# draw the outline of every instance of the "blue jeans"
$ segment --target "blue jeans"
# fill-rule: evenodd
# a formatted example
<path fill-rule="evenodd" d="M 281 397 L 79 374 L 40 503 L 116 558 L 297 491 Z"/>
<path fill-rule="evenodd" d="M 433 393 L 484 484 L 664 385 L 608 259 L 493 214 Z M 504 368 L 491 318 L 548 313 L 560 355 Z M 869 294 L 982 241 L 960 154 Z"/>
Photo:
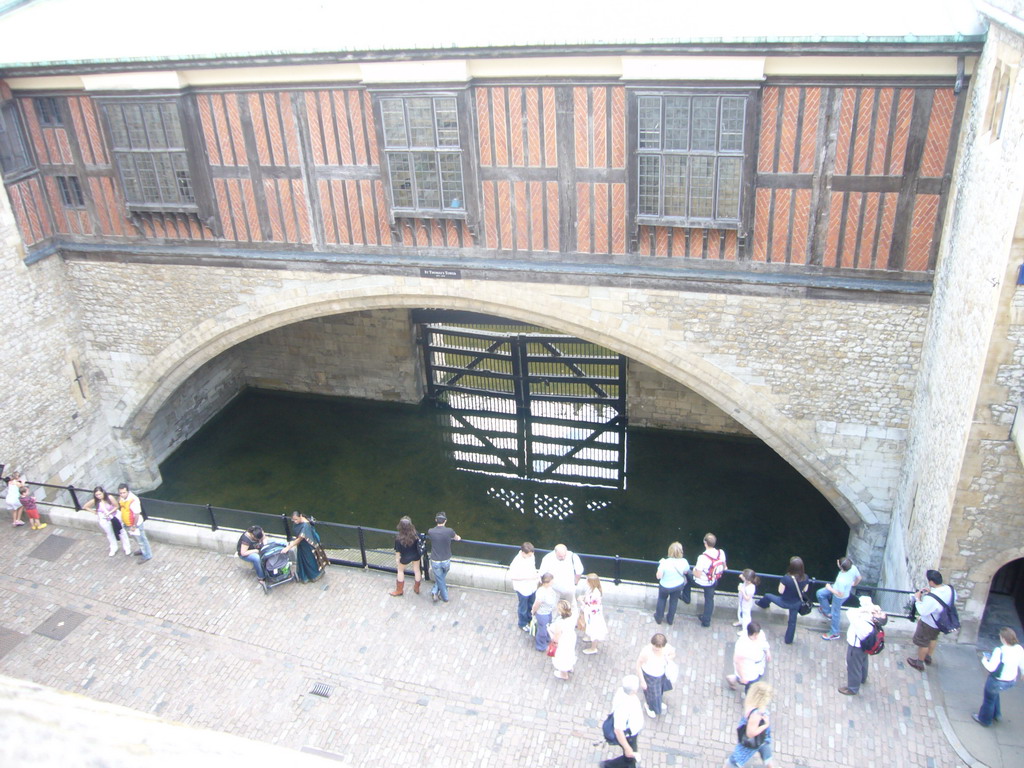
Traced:
<path fill-rule="evenodd" d="M 800 603 L 787 603 L 783 601 L 781 596 L 774 594 L 766 594 L 757 601 L 757 605 L 762 608 L 768 608 L 771 603 L 789 611 L 789 618 L 787 628 L 784 639 L 784 644 L 792 644 L 795 637 L 795 631 Z"/>
<path fill-rule="evenodd" d="M 518 604 L 518 626 L 522 628 L 526 627 L 530 624 L 535 594 L 525 596 L 517 592 Z"/>
<path fill-rule="evenodd" d="M 537 624 L 537 630 L 535 638 L 535 649 L 538 651 L 545 651 L 550 641 L 550 636 L 548 631 L 548 627 L 553 619 L 551 613 L 543 614 L 536 614 Z"/>
<path fill-rule="evenodd" d="M 842 598 L 829 591 L 827 587 L 823 587 L 817 591 L 816 595 L 818 603 L 825 615 L 831 619 L 830 634 L 834 635 L 839 634 L 842 607 L 849 596 Z"/>
<path fill-rule="evenodd" d="M 266 575 L 261 562 L 259 554 L 251 550 L 247 555 L 240 555 L 240 558 L 252 564 L 258 578 L 262 580 L 266 578 Z"/>
<path fill-rule="evenodd" d="M 654 616 L 656 622 L 660 624 L 663 618 L 666 618 L 668 625 L 672 625 L 673 623 L 679 598 L 683 590 L 684 584 L 671 588 L 665 588 L 659 584 L 658 593 L 657 604 Z M 667 616 L 665 615 L 666 603 L 668 607 Z"/>
<path fill-rule="evenodd" d="M 152 552 L 151 547 L 145 532 L 144 525 L 140 524 L 135 527 L 143 560 L 148 560 L 152 558 Z"/>
<path fill-rule="evenodd" d="M 995 720 L 1001 720 L 1000 693 L 1014 686 L 1016 681 L 1001 681 L 992 675 L 988 675 L 984 689 L 982 704 L 978 712 L 978 718 L 983 725 L 990 725 Z"/>
<path fill-rule="evenodd" d="M 448 591 L 446 582 L 446 578 L 450 568 L 450 560 L 442 561 L 431 561 L 431 567 L 435 583 L 432 589 L 432 594 L 436 594 L 443 602 L 448 602 Z"/>

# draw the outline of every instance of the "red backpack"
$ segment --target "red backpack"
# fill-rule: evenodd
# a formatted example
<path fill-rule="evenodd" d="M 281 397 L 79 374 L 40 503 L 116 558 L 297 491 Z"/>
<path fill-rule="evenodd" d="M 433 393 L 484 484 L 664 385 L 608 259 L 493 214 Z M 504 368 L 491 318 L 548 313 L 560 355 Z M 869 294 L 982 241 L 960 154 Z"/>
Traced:
<path fill-rule="evenodd" d="M 879 621 L 875 620 L 872 623 L 873 629 L 861 642 L 861 648 L 867 655 L 877 655 L 884 649 L 885 641 L 885 632 Z"/>
<path fill-rule="evenodd" d="M 717 583 L 721 578 L 725 570 L 725 561 L 724 552 L 717 548 L 718 558 L 712 558 L 708 557 L 709 561 L 709 565 L 706 571 L 706 580 L 712 583 Z"/>

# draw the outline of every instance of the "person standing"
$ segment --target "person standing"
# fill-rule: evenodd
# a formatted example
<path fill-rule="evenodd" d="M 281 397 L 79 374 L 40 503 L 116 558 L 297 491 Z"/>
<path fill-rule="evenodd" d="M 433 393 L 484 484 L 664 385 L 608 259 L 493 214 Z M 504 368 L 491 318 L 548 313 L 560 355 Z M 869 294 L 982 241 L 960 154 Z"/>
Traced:
<path fill-rule="evenodd" d="M 765 594 L 757 603 L 760 608 L 767 609 L 773 604 L 788 610 L 789 614 L 787 628 L 784 639 L 784 644 L 790 644 L 794 642 L 798 612 L 809 586 L 809 580 L 806 575 L 803 562 L 800 557 L 791 557 L 785 576 L 780 580 L 778 588 L 778 595 Z"/>
<path fill-rule="evenodd" d="M 707 532 L 703 540 L 705 548 L 704 552 L 698 557 L 693 569 L 694 581 L 703 590 L 704 598 L 703 612 L 700 618 L 701 627 L 710 627 L 714 606 L 714 595 L 717 584 L 727 567 L 726 556 L 723 550 L 716 548 L 717 542 L 716 535 Z"/>
<path fill-rule="evenodd" d="M 414 575 L 414 593 L 419 595 L 421 582 L 421 571 L 420 560 L 421 556 L 419 535 L 409 516 L 403 516 L 398 522 L 394 547 L 396 562 L 396 586 L 394 590 L 388 593 L 392 596 L 402 596 L 404 591 L 405 571 L 407 565 L 412 564 Z"/>
<path fill-rule="evenodd" d="M 546 651 L 551 638 L 548 629 L 552 620 L 553 612 L 558 602 L 558 596 L 552 586 L 553 575 L 545 572 L 541 578 L 541 582 L 534 596 L 532 611 L 537 623 L 537 629 L 535 639 L 535 650 L 540 651 Z"/>
<path fill-rule="evenodd" d="M 557 643 L 552 660 L 554 671 L 554 676 L 567 681 L 575 665 L 577 659 L 576 648 L 577 638 L 575 622 L 571 604 L 565 600 L 559 600 L 555 612 L 559 616 L 549 625 L 549 632 L 552 642 Z"/>
<path fill-rule="evenodd" d="M 759 623 L 753 620 L 748 623 L 744 633 L 740 635 L 735 644 L 733 660 L 734 674 L 727 675 L 726 679 L 730 687 L 736 691 L 742 683 L 745 692 L 749 692 L 750 687 L 762 679 L 766 671 L 767 664 L 771 659 L 771 655 L 769 643 Z"/>
<path fill-rule="evenodd" d="M 943 577 L 938 570 L 927 570 L 926 577 L 929 586 L 918 590 L 914 594 L 918 619 L 912 641 L 917 648 L 917 658 L 909 657 L 905 660 L 910 667 L 923 672 L 926 666 L 931 664 L 940 633 L 938 622 L 940 614 L 951 606 L 955 600 L 955 591 L 948 585 L 943 584 Z"/>
<path fill-rule="evenodd" d="M 516 593 L 518 602 L 517 611 L 517 619 L 519 628 L 523 631 L 528 632 L 536 593 L 538 588 L 538 571 L 536 566 L 535 549 L 531 542 L 523 542 L 519 551 L 510 564 L 508 571 L 512 586 Z"/>
<path fill-rule="evenodd" d="M 861 582 L 861 574 L 850 557 L 847 556 L 837 562 L 839 572 L 833 584 L 827 584 L 816 592 L 819 611 L 831 621 L 830 630 L 821 635 L 824 640 L 838 640 L 842 606 L 852 593 L 852 589 Z"/>
<path fill-rule="evenodd" d="M 21 477 L 21 473 L 15 470 L 6 480 L 7 482 L 5 499 L 5 503 L 12 516 L 12 526 L 21 526 L 26 525 L 22 519 L 22 506 L 20 500 L 20 490 L 25 484 Z"/>
<path fill-rule="evenodd" d="M 320 537 L 315 528 L 313 519 L 304 513 L 296 510 L 292 513 L 291 519 L 294 537 L 281 552 L 287 552 L 296 549 L 296 576 L 301 583 L 309 583 L 316 582 L 324 573 L 327 561 L 320 544 Z"/>
<path fill-rule="evenodd" d="M 740 627 L 740 633 L 744 634 L 750 621 L 757 586 L 761 581 L 753 570 L 748 568 L 741 571 L 737 592 L 737 621 L 733 626 Z"/>
<path fill-rule="evenodd" d="M 746 696 L 744 704 L 744 717 L 740 720 L 737 731 L 743 727 L 746 738 L 752 740 L 764 733 L 764 737 L 759 746 L 746 746 L 742 742 L 738 743 L 724 764 L 724 768 L 743 768 L 755 754 L 760 754 L 763 764 L 769 768 L 773 765 L 772 737 L 767 706 L 771 701 L 774 692 L 771 686 L 763 682 L 759 682 L 752 686 Z"/>
<path fill-rule="evenodd" d="M 622 750 L 622 756 L 601 762 L 602 768 L 633 768 L 639 759 L 637 751 L 638 736 L 644 725 L 642 708 L 637 693 L 640 679 L 635 675 L 625 675 L 620 686 L 614 694 L 611 713 L 614 736 Z"/>
<path fill-rule="evenodd" d="M 888 619 L 878 605 L 874 604 L 869 596 L 861 596 L 859 607 L 848 612 L 850 624 L 847 633 L 846 663 L 847 667 L 847 685 L 838 689 L 842 695 L 857 695 L 861 685 L 867 682 L 870 655 L 864 649 L 864 643 L 873 632 Z"/>
<path fill-rule="evenodd" d="M 118 486 L 119 506 L 121 522 L 127 528 L 129 535 L 136 536 L 139 540 L 140 551 L 134 554 L 141 556 L 140 564 L 152 560 L 152 550 L 145 531 L 143 514 L 139 497 L 131 492 L 127 484 L 123 483 Z"/>
<path fill-rule="evenodd" d="M 607 639 L 608 630 L 603 608 L 603 592 L 599 576 L 595 573 L 587 574 L 587 591 L 579 598 L 580 608 L 584 620 L 585 636 L 590 642 L 590 646 L 582 651 L 585 654 L 590 655 L 598 653 L 598 644 Z"/>
<path fill-rule="evenodd" d="M 982 704 L 978 712 L 972 715 L 973 720 L 986 728 L 994 722 L 1001 720 L 1000 694 L 1015 685 L 1018 676 L 1024 676 L 1024 649 L 1019 643 L 1015 631 L 1009 627 L 1003 627 L 1000 631 L 1001 645 L 983 657 L 982 664 L 989 673 L 984 687 Z"/>
<path fill-rule="evenodd" d="M 439 599 L 445 603 L 449 601 L 448 590 L 446 580 L 451 564 L 451 542 L 460 541 L 461 537 L 452 529 L 446 526 L 447 517 L 445 512 L 441 511 L 435 515 L 436 526 L 428 530 L 427 536 L 431 544 L 430 559 L 431 567 L 435 582 L 431 592 L 432 601 L 436 603 Z"/>
<path fill-rule="evenodd" d="M 541 574 L 550 573 L 554 576 L 553 587 L 561 599 L 574 603 L 576 595 L 576 587 L 584 572 L 580 557 L 567 549 L 566 545 L 560 543 L 555 546 L 554 550 L 543 556 L 539 570 Z"/>
<path fill-rule="evenodd" d="M 83 505 L 83 509 L 92 511 L 96 514 L 99 527 L 106 535 L 109 546 L 108 556 L 113 556 L 117 553 L 118 540 L 122 544 L 125 555 L 131 555 L 131 546 L 127 531 L 121 523 L 118 515 L 119 509 L 118 502 L 102 486 L 98 486 L 94 489 L 92 498 Z"/>
<path fill-rule="evenodd" d="M 674 542 L 668 546 L 667 557 L 660 560 L 656 574 L 659 581 L 657 602 L 654 618 L 657 624 L 661 625 L 663 618 L 670 627 L 673 623 L 679 598 L 682 597 L 685 603 L 690 603 L 687 577 L 691 570 L 690 565 L 683 555 L 683 548 L 680 542 Z"/>
<path fill-rule="evenodd" d="M 637 658 L 637 674 L 645 697 L 647 715 L 652 718 L 667 713 L 667 706 L 663 700 L 664 693 L 674 688 L 667 670 L 669 663 L 673 661 L 676 655 L 675 649 L 667 643 L 666 635 L 657 633 L 651 637 L 650 644 L 643 649 Z"/>

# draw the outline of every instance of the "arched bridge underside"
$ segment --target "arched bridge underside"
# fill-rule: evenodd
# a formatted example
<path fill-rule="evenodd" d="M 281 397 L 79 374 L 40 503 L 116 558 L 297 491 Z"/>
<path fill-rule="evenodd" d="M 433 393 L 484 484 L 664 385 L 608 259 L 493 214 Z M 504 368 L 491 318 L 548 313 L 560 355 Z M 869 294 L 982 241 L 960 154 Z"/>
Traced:
<path fill-rule="evenodd" d="M 531 323 L 597 343 L 641 363 L 695 391 L 757 435 L 816 486 L 852 528 L 851 547 L 864 563 L 879 561 L 905 441 L 905 430 L 926 309 L 919 305 L 679 292 L 661 290 L 459 280 L 222 269 L 200 282 L 190 267 L 68 262 L 76 292 L 86 298 L 97 286 L 139 299 L 122 303 L 117 317 L 95 316 L 85 326 L 108 382 L 122 440 L 144 453 L 145 435 L 159 409 L 192 374 L 216 356 L 257 335 L 304 320 L 365 310 L 429 308 L 469 310 Z M 159 295 L 139 295 L 138 281 L 186 282 L 188 299 L 162 302 Z"/>

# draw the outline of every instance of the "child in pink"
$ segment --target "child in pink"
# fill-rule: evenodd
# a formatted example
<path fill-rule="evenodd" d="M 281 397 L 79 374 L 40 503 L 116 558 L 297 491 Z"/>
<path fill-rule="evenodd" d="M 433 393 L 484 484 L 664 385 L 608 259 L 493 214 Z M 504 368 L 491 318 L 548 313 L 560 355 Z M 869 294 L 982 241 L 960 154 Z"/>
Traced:
<path fill-rule="evenodd" d="M 41 523 L 36 499 L 31 495 L 27 486 L 23 486 L 20 490 L 20 500 L 21 506 L 29 520 L 30 525 L 32 530 L 40 530 L 48 526 L 46 523 Z"/>
<path fill-rule="evenodd" d="M 741 634 L 745 635 L 747 627 L 751 620 L 751 613 L 756 589 L 759 579 L 752 569 L 744 569 L 740 575 L 738 590 L 737 615 L 738 619 L 733 626 L 741 627 Z"/>

